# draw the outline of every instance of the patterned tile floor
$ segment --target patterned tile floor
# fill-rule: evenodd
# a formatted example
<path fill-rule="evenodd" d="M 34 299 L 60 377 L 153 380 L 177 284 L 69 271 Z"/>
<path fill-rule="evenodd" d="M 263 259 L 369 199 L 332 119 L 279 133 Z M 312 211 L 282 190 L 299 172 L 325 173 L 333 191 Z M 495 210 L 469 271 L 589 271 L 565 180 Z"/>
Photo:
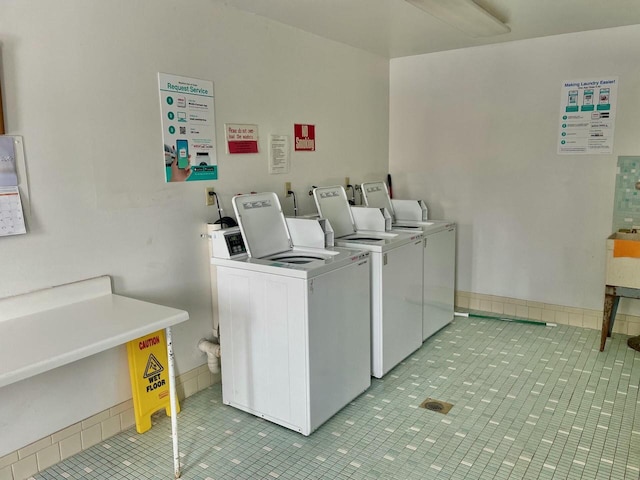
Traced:
<path fill-rule="evenodd" d="M 265 479 L 456 479 L 640 479 L 640 354 L 627 347 L 624 334 L 608 340 L 605 352 L 598 353 L 599 331 L 561 325 L 555 328 L 472 318 L 458 318 L 381 380 L 373 380 L 371 388 L 336 415 L 308 438 L 222 404 L 220 384 L 186 399 L 179 418 L 182 477 L 186 479 L 214 480 Z M 141 436 L 131 429 L 37 474 L 34 479 L 167 479 L 172 477 L 170 422 L 165 416 L 157 416 L 153 430 Z M 455 404 L 447 416 L 418 407 L 427 396 Z"/>

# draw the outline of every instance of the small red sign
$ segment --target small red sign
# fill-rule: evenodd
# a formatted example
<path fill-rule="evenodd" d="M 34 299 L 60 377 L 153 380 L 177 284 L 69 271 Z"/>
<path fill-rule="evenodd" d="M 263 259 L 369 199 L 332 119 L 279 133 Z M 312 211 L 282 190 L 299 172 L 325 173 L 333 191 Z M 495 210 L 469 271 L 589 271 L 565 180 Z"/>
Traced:
<path fill-rule="evenodd" d="M 229 141 L 228 144 L 229 153 L 232 154 L 258 153 L 258 146 L 257 141 Z"/>
<path fill-rule="evenodd" d="M 315 125 L 299 124 L 294 124 L 295 151 L 315 151 Z"/>
<path fill-rule="evenodd" d="M 227 147 L 230 154 L 237 154 L 258 153 L 258 129 L 257 125 L 243 124 L 225 124 L 226 129 Z"/>

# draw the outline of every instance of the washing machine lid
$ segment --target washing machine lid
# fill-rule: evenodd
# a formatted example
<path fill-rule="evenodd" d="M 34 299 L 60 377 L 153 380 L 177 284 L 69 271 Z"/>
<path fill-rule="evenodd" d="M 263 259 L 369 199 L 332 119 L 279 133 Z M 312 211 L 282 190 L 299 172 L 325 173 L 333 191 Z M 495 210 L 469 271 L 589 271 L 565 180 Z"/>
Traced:
<path fill-rule="evenodd" d="M 277 195 L 271 192 L 235 196 L 232 201 L 233 206 L 249 256 L 259 258 L 291 250 L 292 244 L 284 215 Z"/>
<path fill-rule="evenodd" d="M 345 190 L 342 186 L 333 186 L 331 187 L 319 187 L 314 189 L 313 193 L 318 211 L 321 217 L 328 219 L 334 231 L 335 238 L 339 238 L 356 232 L 355 223 L 348 201 Z"/>
<path fill-rule="evenodd" d="M 455 222 L 436 220 L 419 221 L 417 220 L 399 220 L 393 223 L 392 230 L 409 231 L 421 230 L 425 235 L 445 230 L 457 227 L 456 226 Z"/>
<path fill-rule="evenodd" d="M 382 208 L 386 208 L 393 220 L 395 218 L 395 214 L 393 206 L 389 196 L 387 185 L 383 182 L 370 182 L 361 184 L 361 189 L 365 204 L 369 207 Z"/>

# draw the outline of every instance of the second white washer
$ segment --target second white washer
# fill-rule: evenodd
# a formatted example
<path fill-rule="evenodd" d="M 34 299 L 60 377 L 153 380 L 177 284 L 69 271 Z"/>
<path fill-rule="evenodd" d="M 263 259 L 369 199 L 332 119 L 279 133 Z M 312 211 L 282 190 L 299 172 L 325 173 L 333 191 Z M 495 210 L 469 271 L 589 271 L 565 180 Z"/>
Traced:
<path fill-rule="evenodd" d="M 313 192 L 317 207 L 321 217 L 328 219 L 334 231 L 336 246 L 354 248 L 370 251 L 371 257 L 371 369 L 373 377 L 380 378 L 422 345 L 422 299 L 423 281 L 422 266 L 423 260 L 422 231 L 411 233 L 364 231 L 357 230 L 343 186 L 315 188 Z"/>

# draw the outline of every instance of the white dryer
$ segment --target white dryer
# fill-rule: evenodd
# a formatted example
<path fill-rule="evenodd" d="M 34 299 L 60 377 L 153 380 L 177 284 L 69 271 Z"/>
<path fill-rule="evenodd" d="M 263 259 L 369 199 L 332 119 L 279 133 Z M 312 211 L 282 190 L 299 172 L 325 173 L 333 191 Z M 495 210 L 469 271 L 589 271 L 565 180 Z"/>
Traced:
<path fill-rule="evenodd" d="M 320 216 L 329 220 L 333 229 L 337 246 L 368 250 L 371 254 L 371 372 L 374 377 L 380 378 L 410 354 L 422 345 L 422 254 L 422 232 L 407 233 L 395 232 L 357 231 L 351 210 L 343 186 L 315 188 L 313 193 Z"/>
<path fill-rule="evenodd" d="M 423 220 L 423 209 L 417 201 L 403 200 L 399 202 L 390 199 L 385 182 L 371 182 L 361 184 L 364 203 L 368 206 L 387 209 L 392 218 L 392 226 L 394 230 L 414 231 L 419 228 L 424 234 L 424 261 L 423 328 L 422 337 L 424 341 L 452 321 L 454 317 L 456 230 L 456 223 L 444 221 Z M 395 206 L 399 206 L 402 212 L 413 219 L 398 219 Z"/>
<path fill-rule="evenodd" d="M 275 193 L 235 196 L 233 203 L 248 255 L 245 259 L 211 258 L 217 274 L 223 401 L 227 404 L 304 434 L 308 435 L 370 386 L 370 329 L 369 252 L 352 249 L 328 249 L 296 248 L 291 243 L 286 221 Z"/>

